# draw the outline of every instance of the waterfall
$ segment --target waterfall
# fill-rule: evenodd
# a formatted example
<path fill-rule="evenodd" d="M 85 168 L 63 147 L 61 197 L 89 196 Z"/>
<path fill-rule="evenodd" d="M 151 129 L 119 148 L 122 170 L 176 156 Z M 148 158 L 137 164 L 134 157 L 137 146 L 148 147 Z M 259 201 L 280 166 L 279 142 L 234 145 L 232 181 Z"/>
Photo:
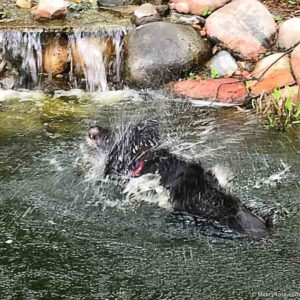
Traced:
<path fill-rule="evenodd" d="M 20 85 L 23 86 L 28 87 L 28 82 L 32 82 L 34 86 L 38 86 L 40 81 L 40 77 L 42 73 L 42 53 L 41 36 L 41 32 L 27 32 L 11 31 L 0 31 L 0 45 L 2 53 L 2 58 L 5 63 L 9 62 L 17 68 L 19 67 L 20 77 Z M 20 65 L 16 66 L 17 62 Z"/>
<path fill-rule="evenodd" d="M 122 43 L 124 34 L 124 30 L 107 31 L 103 30 L 95 31 L 88 31 L 78 30 L 74 32 L 66 33 L 60 32 L 58 33 L 37 31 L 31 31 L 25 32 L 9 30 L 0 30 L 0 53 L 2 57 L 1 65 L 6 64 L 6 69 L 13 70 L 18 74 L 18 87 L 33 89 L 39 89 L 43 88 L 43 83 L 57 76 L 66 80 L 70 88 L 84 88 L 89 92 L 109 90 L 113 85 L 121 82 L 122 64 Z M 66 66 L 64 72 L 53 74 L 49 70 L 45 70 L 43 63 L 46 53 L 50 54 L 50 66 L 53 59 L 62 59 L 62 56 L 55 52 L 55 49 L 51 51 L 46 51 L 46 47 L 51 47 L 51 43 L 48 42 L 53 38 L 65 39 L 68 53 L 65 64 Z"/>

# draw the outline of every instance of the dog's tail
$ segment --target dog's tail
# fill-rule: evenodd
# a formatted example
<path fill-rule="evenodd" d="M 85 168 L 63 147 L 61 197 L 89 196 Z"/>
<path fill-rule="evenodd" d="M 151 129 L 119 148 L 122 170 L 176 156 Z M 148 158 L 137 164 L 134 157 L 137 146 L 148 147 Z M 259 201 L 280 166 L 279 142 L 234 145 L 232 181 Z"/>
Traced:
<path fill-rule="evenodd" d="M 229 219 L 229 226 L 233 229 L 239 232 L 244 233 L 253 238 L 261 238 L 267 235 L 268 232 L 267 227 L 264 221 L 250 211 L 243 205 L 241 206 L 240 206 L 237 213 Z"/>

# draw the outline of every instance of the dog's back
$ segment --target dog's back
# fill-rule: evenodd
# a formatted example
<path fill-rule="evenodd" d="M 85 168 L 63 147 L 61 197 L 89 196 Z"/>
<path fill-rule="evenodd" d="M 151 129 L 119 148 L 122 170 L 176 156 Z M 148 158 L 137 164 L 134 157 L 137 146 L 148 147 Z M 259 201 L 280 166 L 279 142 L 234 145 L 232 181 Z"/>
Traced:
<path fill-rule="evenodd" d="M 161 175 L 161 182 L 163 186 L 169 190 L 170 196 L 170 200 L 174 209 L 178 211 L 185 212 L 200 216 L 208 220 L 215 220 L 239 232 L 245 233 L 254 237 L 260 237 L 266 234 L 267 230 L 266 226 L 262 220 L 250 212 L 241 202 L 239 198 L 229 193 L 219 185 L 217 180 L 214 176 L 211 171 L 205 171 L 202 166 L 198 163 L 187 162 L 170 153 L 164 149 L 155 151 L 149 156 L 153 157 L 149 159 L 145 159 L 145 164 L 142 173 L 157 172 Z"/>

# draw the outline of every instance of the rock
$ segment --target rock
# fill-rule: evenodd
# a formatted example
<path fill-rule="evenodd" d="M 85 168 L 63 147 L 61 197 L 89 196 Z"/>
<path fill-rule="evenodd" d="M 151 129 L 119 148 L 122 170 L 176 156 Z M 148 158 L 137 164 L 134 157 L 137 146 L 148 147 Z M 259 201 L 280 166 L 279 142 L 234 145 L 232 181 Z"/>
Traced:
<path fill-rule="evenodd" d="M 28 9 L 30 9 L 32 6 L 32 0 L 17 0 L 16 3 L 17 6 L 21 8 Z"/>
<path fill-rule="evenodd" d="M 157 14 L 158 13 L 154 6 L 155 5 L 153 5 L 149 3 L 146 3 L 140 6 L 134 11 L 134 15 L 138 18 L 142 18 L 152 16 Z"/>
<path fill-rule="evenodd" d="M 99 6 L 125 6 L 127 4 L 128 6 L 129 2 L 128 4 L 129 1 L 125 0 L 98 0 L 97 2 Z"/>
<path fill-rule="evenodd" d="M 154 22 L 136 28 L 129 31 L 125 39 L 125 50 L 127 54 L 126 67 L 126 78 L 128 82 L 141 86 L 157 86 L 179 77 L 182 72 L 186 72 L 195 66 L 204 64 L 210 56 L 210 47 L 207 41 L 203 40 L 197 32 L 192 27 L 164 22 Z"/>
<path fill-rule="evenodd" d="M 61 90 L 67 91 L 70 90 L 70 86 L 68 82 L 62 77 L 63 78 L 59 78 L 55 77 L 56 78 L 49 79 L 43 82 L 42 85 L 42 89 L 44 93 L 53 95 L 56 91 Z"/>
<path fill-rule="evenodd" d="M 205 99 L 211 101 L 217 101 L 221 102 L 228 103 L 244 104 L 247 93 L 245 85 L 237 79 L 233 78 L 222 78 L 220 79 L 192 80 L 185 80 L 176 82 L 171 88 L 175 94 L 187 97 L 195 98 L 200 99 Z"/>
<path fill-rule="evenodd" d="M 2 74 L 5 69 L 6 63 L 6 61 L 3 56 L 3 53 L 0 52 L 0 74 Z"/>
<path fill-rule="evenodd" d="M 223 6 L 229 2 L 231 1 L 229 0 L 171 0 L 171 3 L 175 3 L 174 7 L 177 12 L 182 13 L 189 13 L 195 15 L 206 15 Z"/>
<path fill-rule="evenodd" d="M 154 5 L 150 4 L 151 3 L 146 3 L 142 5 L 135 10 L 134 13 L 132 20 L 133 23 L 138 26 L 141 25 L 152 22 L 157 21 L 160 19 L 160 16 Z"/>
<path fill-rule="evenodd" d="M 169 6 L 167 5 L 155 5 L 155 7 L 160 16 L 164 16 L 168 15 L 169 11 Z"/>
<path fill-rule="evenodd" d="M 291 54 L 291 62 L 293 73 L 295 77 L 298 84 L 299 86 L 300 84 L 300 45 L 298 45 L 293 51 Z"/>
<path fill-rule="evenodd" d="M 219 43 L 224 47 L 229 49 L 238 55 L 245 59 L 252 60 L 259 60 L 259 53 L 265 53 L 271 46 L 276 33 L 276 24 L 272 15 L 263 4 L 256 0 L 236 0 L 221 8 L 208 17 L 206 21 L 206 27 L 208 36 L 215 41 Z"/>
<path fill-rule="evenodd" d="M 66 16 L 67 12 L 67 8 L 65 3 L 64 0 L 39 0 L 39 2 L 36 10 L 34 14 L 35 18 L 35 19 L 39 20 L 48 19 L 61 18 Z"/>
<path fill-rule="evenodd" d="M 203 25 L 205 24 L 205 20 L 204 18 L 199 16 L 182 14 L 172 11 L 170 15 L 170 20 L 178 24 L 189 25 L 199 25 L 197 24 Z"/>
<path fill-rule="evenodd" d="M 6 90 L 11 89 L 15 86 L 15 78 L 12 76 L 8 76 L 3 78 L 0 80 L 0 89 Z"/>
<path fill-rule="evenodd" d="M 300 41 L 300 18 L 295 17 L 287 20 L 280 25 L 278 36 L 278 46 L 282 49 L 286 50 L 290 48 Z"/>
<path fill-rule="evenodd" d="M 47 40 L 43 50 L 43 68 L 44 72 L 51 74 L 54 76 L 58 74 L 63 73 L 66 69 L 68 65 L 68 42 L 65 38 L 56 36 L 51 38 Z"/>
<path fill-rule="evenodd" d="M 276 53 L 266 57 L 257 63 L 255 68 L 252 73 L 252 77 L 258 78 L 262 78 L 258 81 L 250 82 L 251 92 L 254 96 L 260 94 L 264 92 L 270 92 L 275 88 L 279 88 L 284 86 L 291 85 L 295 83 L 295 81 L 292 75 L 291 67 L 290 62 L 288 55 L 284 55 L 282 58 L 283 53 Z M 280 60 L 275 63 L 274 62 L 278 59 Z M 268 66 L 270 68 L 267 72 Z M 274 65 L 271 64 L 274 63 Z"/>
<path fill-rule="evenodd" d="M 190 8 L 189 3 L 185 2 L 178 2 L 180 3 L 176 3 L 174 7 L 177 12 L 181 13 L 186 14 L 190 13 Z"/>
<path fill-rule="evenodd" d="M 209 63 L 210 69 L 215 71 L 218 75 L 223 76 L 231 76 L 238 68 L 238 66 L 235 60 L 228 51 L 220 51 L 213 57 Z"/>

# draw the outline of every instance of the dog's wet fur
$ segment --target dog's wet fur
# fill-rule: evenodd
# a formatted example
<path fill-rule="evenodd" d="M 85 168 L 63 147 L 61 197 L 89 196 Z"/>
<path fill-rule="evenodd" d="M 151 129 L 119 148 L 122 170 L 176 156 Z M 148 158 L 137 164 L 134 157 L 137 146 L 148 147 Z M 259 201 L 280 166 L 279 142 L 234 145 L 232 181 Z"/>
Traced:
<path fill-rule="evenodd" d="M 161 184 L 169 191 L 170 197 L 169 201 L 175 211 L 189 213 L 211 221 L 218 221 L 220 224 L 225 225 L 237 232 L 245 234 L 255 238 L 259 238 L 265 236 L 268 232 L 267 227 L 264 221 L 253 213 L 241 202 L 239 198 L 227 192 L 219 183 L 214 173 L 210 170 L 205 170 L 199 162 L 188 162 L 173 154 L 167 149 L 161 147 L 161 139 L 158 127 L 158 122 L 151 120 L 146 120 L 129 126 L 122 135 L 118 138 L 108 130 L 97 125 L 91 126 L 87 137 L 87 141 L 89 145 L 95 148 L 101 153 L 105 153 L 106 157 L 104 175 L 112 177 L 117 176 L 139 176 L 151 173 L 160 175 L 161 179 Z"/>

